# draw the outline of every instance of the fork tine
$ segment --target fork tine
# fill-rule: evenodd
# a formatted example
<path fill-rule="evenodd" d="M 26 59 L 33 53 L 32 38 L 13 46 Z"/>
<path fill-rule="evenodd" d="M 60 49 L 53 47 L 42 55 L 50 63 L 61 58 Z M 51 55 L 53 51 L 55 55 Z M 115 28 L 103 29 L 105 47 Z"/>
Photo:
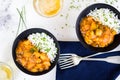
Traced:
<path fill-rule="evenodd" d="M 67 54 L 60 54 L 60 56 L 69 56 L 70 55 L 70 56 L 75 54 L 70 54 L 71 53 Z"/>
<path fill-rule="evenodd" d="M 74 62 L 70 60 L 65 62 L 63 61 L 58 62 L 61 64 L 59 65 L 63 65 L 67 64 L 72 63 Z"/>
<path fill-rule="evenodd" d="M 59 62 L 63 63 L 66 62 L 73 61 L 72 58 L 68 58 L 66 59 L 59 59 Z"/>
<path fill-rule="evenodd" d="M 70 58 L 66 59 L 60 59 L 59 61 L 59 65 L 65 67 L 63 66 L 74 65 L 72 58 L 71 56 Z"/>
<path fill-rule="evenodd" d="M 70 66 L 66 66 L 64 67 L 60 66 L 61 69 L 65 69 L 70 68 L 76 65 L 68 65 Z"/>
<path fill-rule="evenodd" d="M 63 69 L 69 68 L 75 66 L 73 60 L 72 56 L 77 56 L 74 54 L 60 54 L 59 61 L 60 68 Z"/>
<path fill-rule="evenodd" d="M 60 67 L 65 67 L 69 66 L 74 65 L 74 63 L 70 63 L 68 64 L 60 65 Z"/>
<path fill-rule="evenodd" d="M 63 59 L 70 58 L 73 56 L 70 54 L 60 54 L 59 59 Z"/>
<path fill-rule="evenodd" d="M 59 56 L 59 59 L 63 59 L 66 58 L 64 59 L 69 58 L 72 56 Z"/>
<path fill-rule="evenodd" d="M 59 58 L 60 61 L 65 61 L 72 60 L 72 58 L 70 57 L 68 58 Z"/>

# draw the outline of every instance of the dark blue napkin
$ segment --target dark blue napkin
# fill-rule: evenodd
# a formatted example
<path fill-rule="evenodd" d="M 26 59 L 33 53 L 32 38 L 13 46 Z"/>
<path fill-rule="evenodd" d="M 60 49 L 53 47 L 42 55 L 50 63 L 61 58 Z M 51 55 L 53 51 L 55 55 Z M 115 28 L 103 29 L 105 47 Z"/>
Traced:
<path fill-rule="evenodd" d="M 81 61 L 81 63 L 77 66 L 63 70 L 60 70 L 59 65 L 58 63 L 57 69 L 57 73 L 56 80 L 115 80 L 115 79 L 120 73 L 120 65 L 116 64 L 106 63 L 108 62 L 90 61 Z M 60 46 L 60 51 L 61 55 L 63 53 L 75 53 L 79 55 L 80 56 L 86 56 L 92 54 L 93 54 L 95 53 L 83 47 L 80 43 L 81 42 L 63 42 L 61 41 L 59 42 Z M 94 57 L 99 57 L 103 58 L 108 56 L 119 55 L 120 55 L 120 52 L 112 52 L 114 53 L 105 54 L 97 56 Z"/>

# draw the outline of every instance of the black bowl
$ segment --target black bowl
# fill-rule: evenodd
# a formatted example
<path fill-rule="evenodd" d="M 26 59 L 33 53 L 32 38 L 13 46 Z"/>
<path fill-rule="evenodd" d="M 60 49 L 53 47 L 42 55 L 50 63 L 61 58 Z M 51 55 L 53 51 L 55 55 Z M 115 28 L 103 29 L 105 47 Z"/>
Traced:
<path fill-rule="evenodd" d="M 60 50 L 59 45 L 57 40 L 51 33 L 46 30 L 38 28 L 33 28 L 29 29 L 23 32 L 19 35 L 18 36 L 15 40 L 12 47 L 12 53 L 13 59 L 17 67 L 22 71 L 28 74 L 33 75 L 41 75 L 47 73 L 53 69 L 57 63 L 59 56 Z M 52 38 L 53 38 L 55 45 L 56 43 L 56 48 L 58 49 L 57 52 L 56 56 L 53 62 L 52 64 L 51 62 L 51 65 L 49 69 L 42 72 L 31 72 L 26 69 L 20 64 L 16 61 L 16 48 L 18 44 L 19 41 L 22 40 L 27 39 L 28 36 L 33 33 L 37 33 L 35 32 L 39 33 L 43 32 L 50 36 Z"/>
<path fill-rule="evenodd" d="M 102 52 L 109 51 L 117 47 L 120 43 L 120 34 L 115 35 L 114 41 L 106 47 L 102 48 L 99 48 L 93 47 L 87 44 L 84 39 L 80 31 L 80 24 L 81 20 L 89 14 L 91 10 L 95 10 L 95 8 L 100 9 L 101 8 L 105 8 L 109 9 L 115 13 L 117 15 L 118 15 L 119 20 L 120 18 L 120 14 L 118 10 L 111 6 L 107 4 L 99 3 L 95 4 L 89 6 L 82 11 L 79 15 L 77 19 L 76 26 L 76 30 L 77 36 L 79 39 L 82 45 L 87 48 L 93 51 L 98 52 Z"/>

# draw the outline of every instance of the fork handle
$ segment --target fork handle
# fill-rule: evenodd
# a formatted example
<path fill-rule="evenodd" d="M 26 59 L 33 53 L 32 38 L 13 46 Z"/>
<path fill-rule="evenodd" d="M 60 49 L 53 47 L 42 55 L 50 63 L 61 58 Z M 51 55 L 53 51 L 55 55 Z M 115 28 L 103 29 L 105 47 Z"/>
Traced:
<path fill-rule="evenodd" d="M 92 57 L 103 54 L 111 53 L 120 52 L 120 50 L 118 51 L 114 51 L 102 52 L 96 53 L 85 57 L 83 58 L 88 58 Z"/>
<path fill-rule="evenodd" d="M 109 56 L 111 57 L 103 58 L 84 58 L 81 60 L 94 61 L 104 61 L 110 63 L 116 64 L 120 64 L 120 56 Z"/>
<path fill-rule="evenodd" d="M 81 60 L 93 61 L 105 61 L 105 58 L 84 58 Z"/>

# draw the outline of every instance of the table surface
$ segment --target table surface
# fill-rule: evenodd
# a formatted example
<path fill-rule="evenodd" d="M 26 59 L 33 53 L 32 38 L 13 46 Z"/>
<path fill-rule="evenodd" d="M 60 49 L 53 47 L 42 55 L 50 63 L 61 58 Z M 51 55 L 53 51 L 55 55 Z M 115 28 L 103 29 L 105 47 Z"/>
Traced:
<path fill-rule="evenodd" d="M 35 28 L 42 28 L 47 30 L 54 34 L 57 39 L 61 41 L 78 41 L 75 30 L 75 25 L 77 17 L 82 10 L 88 6 L 94 3 L 106 3 L 111 5 L 120 10 L 120 5 L 119 7 L 120 1 L 120 0 L 63 0 L 63 6 L 61 10 L 58 15 L 54 16 L 55 17 L 48 18 L 38 15 L 35 11 L 33 7 L 33 0 L 0 0 L 0 45 L 1 43 L 0 50 L 0 61 L 4 62 L 8 64 L 13 68 L 14 74 L 14 79 L 17 80 L 41 80 L 39 79 L 49 80 L 50 75 L 51 76 L 54 76 L 52 80 L 55 80 L 56 66 L 49 74 L 51 75 L 45 74 L 47 75 L 37 76 L 31 76 L 24 73 L 19 70 L 15 65 L 12 58 L 12 45 L 15 38 L 15 37 L 23 31 L 26 30 L 26 28 L 22 23 L 22 25 L 18 27 L 19 21 L 19 15 L 17 11 L 18 8 L 21 11 L 24 7 L 25 9 L 25 13 L 26 13 L 25 17 L 25 22 L 27 26 L 27 29 L 37 27 Z M 120 46 L 115 49 L 115 50 L 119 50 Z M 116 80 L 120 80 L 119 76 Z M 19 31 L 18 29 L 19 27 Z"/>

